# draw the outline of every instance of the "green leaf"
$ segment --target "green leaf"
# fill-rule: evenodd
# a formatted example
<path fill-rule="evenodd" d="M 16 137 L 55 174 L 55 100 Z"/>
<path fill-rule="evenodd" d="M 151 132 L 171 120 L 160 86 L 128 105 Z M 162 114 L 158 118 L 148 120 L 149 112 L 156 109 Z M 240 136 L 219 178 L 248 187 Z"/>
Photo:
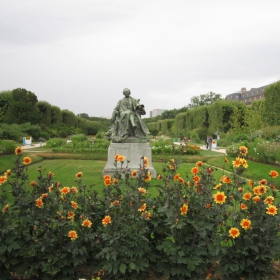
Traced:
<path fill-rule="evenodd" d="M 132 262 L 130 262 L 129 265 L 131 269 L 135 269 L 135 264 Z"/>
<path fill-rule="evenodd" d="M 119 268 L 122 274 L 123 273 L 124 274 L 126 270 L 126 264 L 125 263 L 121 263 L 119 267 Z"/>

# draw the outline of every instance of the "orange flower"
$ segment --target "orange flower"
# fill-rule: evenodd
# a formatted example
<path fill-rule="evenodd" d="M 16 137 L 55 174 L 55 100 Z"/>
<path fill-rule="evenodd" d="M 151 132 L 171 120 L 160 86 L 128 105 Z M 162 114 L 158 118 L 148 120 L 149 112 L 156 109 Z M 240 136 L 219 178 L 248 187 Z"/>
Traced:
<path fill-rule="evenodd" d="M 183 178 L 179 177 L 178 180 L 180 184 L 183 184 L 184 182 Z"/>
<path fill-rule="evenodd" d="M 261 194 L 260 191 L 260 186 L 257 186 L 253 188 L 253 191 L 255 195 L 257 195 Z"/>
<path fill-rule="evenodd" d="M 230 184 L 231 183 L 231 179 L 227 176 L 223 175 L 225 176 L 222 176 L 221 181 L 226 184 Z"/>
<path fill-rule="evenodd" d="M 194 176 L 193 179 L 196 183 L 200 181 L 200 177 L 198 176 Z"/>
<path fill-rule="evenodd" d="M 191 186 L 190 181 L 187 182 L 185 182 L 185 185 L 189 188 L 190 188 L 190 184 Z"/>
<path fill-rule="evenodd" d="M 147 157 L 143 157 L 143 163 L 144 167 L 148 167 L 149 166 L 149 162 Z"/>
<path fill-rule="evenodd" d="M 270 171 L 269 175 L 273 178 L 279 177 L 278 176 L 278 172 L 274 170 Z"/>
<path fill-rule="evenodd" d="M 181 214 L 182 215 L 186 215 L 188 211 L 188 205 L 186 204 L 182 204 L 184 205 L 180 208 Z"/>
<path fill-rule="evenodd" d="M 175 166 L 173 165 L 169 165 L 170 170 L 175 170 Z"/>
<path fill-rule="evenodd" d="M 240 234 L 240 233 L 239 229 L 235 228 L 231 228 L 229 231 L 229 235 L 233 238 L 235 238 L 239 236 Z"/>
<path fill-rule="evenodd" d="M 44 203 L 43 202 L 41 198 L 37 198 L 39 199 L 36 199 L 36 205 L 38 208 L 42 208 Z"/>
<path fill-rule="evenodd" d="M 7 178 L 10 174 L 11 176 L 11 169 L 8 169 L 4 174 Z"/>
<path fill-rule="evenodd" d="M 116 200 L 112 202 L 111 205 L 112 206 L 120 206 L 120 202 L 117 200 Z"/>
<path fill-rule="evenodd" d="M 222 185 L 223 184 L 218 184 L 212 189 L 219 189 Z"/>
<path fill-rule="evenodd" d="M 255 203 L 259 203 L 260 201 L 260 197 L 258 195 L 252 198 L 252 199 Z"/>
<path fill-rule="evenodd" d="M 55 177 L 54 176 L 54 173 L 50 171 L 49 171 L 47 175 L 51 178 Z"/>
<path fill-rule="evenodd" d="M 53 185 L 51 185 L 48 189 L 50 193 L 51 193 L 53 189 Z"/>
<path fill-rule="evenodd" d="M 235 161 L 232 161 L 233 166 L 237 168 L 241 166 L 240 158 L 238 156 Z"/>
<path fill-rule="evenodd" d="M 37 186 L 37 182 L 35 181 L 31 181 L 30 184 L 30 186 L 34 187 Z"/>
<path fill-rule="evenodd" d="M 40 198 L 43 199 L 47 198 L 48 194 L 49 193 L 43 193 Z"/>
<path fill-rule="evenodd" d="M 262 185 L 267 185 L 267 180 L 265 179 L 261 179 L 263 180 L 259 181 L 259 184 Z"/>
<path fill-rule="evenodd" d="M 146 203 L 145 203 L 137 210 L 140 212 L 142 212 L 146 210 Z"/>
<path fill-rule="evenodd" d="M 208 168 L 206 168 L 206 173 L 210 175 L 211 174 L 213 173 L 213 169 L 210 167 Z"/>
<path fill-rule="evenodd" d="M 251 226 L 251 221 L 247 219 L 242 219 L 242 221 L 240 223 L 241 227 L 246 230 L 250 228 Z"/>
<path fill-rule="evenodd" d="M 272 204 L 274 200 L 274 197 L 272 196 L 268 196 L 264 201 L 265 204 Z"/>
<path fill-rule="evenodd" d="M 241 210 L 245 210 L 249 208 L 244 204 L 242 202 L 240 205 Z"/>
<path fill-rule="evenodd" d="M 267 191 L 267 190 L 266 186 L 262 185 L 260 186 L 259 187 L 260 193 L 261 195 L 266 193 Z"/>
<path fill-rule="evenodd" d="M 147 182 L 151 181 L 151 174 L 152 173 L 148 172 L 144 175 L 144 181 Z"/>
<path fill-rule="evenodd" d="M 23 149 L 21 147 L 17 147 L 15 150 L 15 154 L 18 155 L 22 154 L 23 153 Z"/>
<path fill-rule="evenodd" d="M 229 163 L 229 161 L 225 156 L 224 161 L 225 163 Z"/>
<path fill-rule="evenodd" d="M 77 188 L 73 186 L 72 188 L 71 186 L 71 192 L 75 194 L 79 193 L 78 192 Z"/>
<path fill-rule="evenodd" d="M 9 206 L 9 204 L 7 204 L 3 207 L 2 212 L 4 213 L 8 210 Z"/>
<path fill-rule="evenodd" d="M 104 180 L 105 187 L 106 186 L 110 186 L 111 182 L 111 178 L 109 179 L 110 178 Z"/>
<path fill-rule="evenodd" d="M 248 183 L 250 187 L 253 187 L 254 183 L 253 184 L 253 180 L 248 180 Z"/>
<path fill-rule="evenodd" d="M 81 178 L 83 174 L 82 172 L 78 172 L 76 175 L 76 178 Z"/>
<path fill-rule="evenodd" d="M 247 201 L 251 199 L 252 195 L 250 192 L 248 192 L 244 194 L 242 198 L 245 200 L 247 200 Z"/>
<path fill-rule="evenodd" d="M 106 217 L 102 220 L 102 224 L 105 226 L 107 226 L 110 222 L 111 224 L 111 217 L 109 216 L 104 216 Z"/>
<path fill-rule="evenodd" d="M 75 215 L 76 214 L 72 211 L 68 211 L 68 217 L 66 218 L 70 219 L 74 219 Z"/>
<path fill-rule="evenodd" d="M 244 188 L 238 188 L 238 190 L 241 194 L 244 190 Z"/>
<path fill-rule="evenodd" d="M 146 194 L 147 193 L 146 189 L 145 189 L 141 187 L 138 188 L 138 189 L 141 194 Z"/>
<path fill-rule="evenodd" d="M 194 175 L 197 175 L 199 173 L 199 169 L 196 167 L 195 167 L 191 169 L 191 173 Z"/>
<path fill-rule="evenodd" d="M 78 235 L 76 231 L 72 230 L 70 230 L 68 234 L 68 236 L 73 242 L 76 238 L 77 240 Z"/>
<path fill-rule="evenodd" d="M 196 161 L 196 166 L 199 167 L 203 165 L 203 162 L 202 161 L 198 161 L 197 163 Z"/>
<path fill-rule="evenodd" d="M 133 170 L 131 173 L 131 177 L 134 178 L 136 178 L 137 174 L 137 170 Z"/>
<path fill-rule="evenodd" d="M 114 156 L 114 160 L 117 161 L 118 161 L 118 157 L 122 155 L 118 154 L 117 154 Z"/>
<path fill-rule="evenodd" d="M 70 188 L 68 187 L 62 187 L 64 188 L 60 189 L 60 192 L 65 195 L 69 193 L 70 192 Z"/>
<path fill-rule="evenodd" d="M 277 210 L 278 210 L 276 206 L 272 205 L 270 205 L 266 208 L 267 210 L 267 212 L 266 213 L 270 215 L 274 215 L 273 216 L 277 214 Z"/>
<path fill-rule="evenodd" d="M 30 164 L 32 160 L 31 159 L 30 157 L 24 157 L 23 160 L 23 164 L 28 165 Z"/>
<path fill-rule="evenodd" d="M 163 178 L 162 175 L 158 175 L 157 178 L 157 180 L 161 180 Z"/>
<path fill-rule="evenodd" d="M 118 183 L 118 179 L 114 178 L 113 180 L 113 184 L 116 185 Z"/>
<path fill-rule="evenodd" d="M 2 185 L 7 181 L 7 177 L 5 176 L 0 176 L 0 185 Z"/>
<path fill-rule="evenodd" d="M 179 179 L 180 175 L 178 172 L 174 177 L 173 180 L 175 181 Z"/>
<path fill-rule="evenodd" d="M 90 228 L 92 225 L 92 223 L 88 218 L 84 220 L 81 225 L 84 227 L 86 227 Z"/>
<path fill-rule="evenodd" d="M 141 215 L 144 219 L 149 220 L 151 215 L 150 212 L 146 211 L 141 214 Z"/>
<path fill-rule="evenodd" d="M 206 208 L 209 209 L 211 208 L 211 204 L 207 203 L 209 204 L 206 204 Z"/>
<path fill-rule="evenodd" d="M 73 201 L 71 201 L 71 205 L 73 209 L 77 209 L 78 207 L 78 206 L 77 202 Z"/>
<path fill-rule="evenodd" d="M 244 146 L 240 146 L 239 149 L 242 155 L 245 156 L 246 156 L 248 152 L 248 148 Z"/>
<path fill-rule="evenodd" d="M 111 176 L 107 175 L 106 175 L 102 178 L 105 180 L 109 179 L 110 180 L 111 180 Z"/>
<path fill-rule="evenodd" d="M 120 154 L 117 158 L 117 162 L 124 162 L 125 158 L 125 156 L 121 155 Z"/>
<path fill-rule="evenodd" d="M 225 203 L 227 196 L 225 196 L 224 192 L 217 192 L 217 193 L 213 195 L 213 197 L 214 201 L 218 204 L 222 204 Z"/>

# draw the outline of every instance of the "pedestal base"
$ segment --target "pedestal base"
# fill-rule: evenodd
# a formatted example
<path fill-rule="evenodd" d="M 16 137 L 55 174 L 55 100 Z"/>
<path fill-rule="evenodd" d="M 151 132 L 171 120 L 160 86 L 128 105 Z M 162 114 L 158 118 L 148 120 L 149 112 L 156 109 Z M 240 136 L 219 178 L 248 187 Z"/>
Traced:
<path fill-rule="evenodd" d="M 126 157 L 125 161 L 122 167 L 125 168 L 127 160 L 129 160 L 128 167 L 131 171 L 134 170 L 139 170 L 140 164 L 143 164 L 143 160 L 140 159 L 144 156 L 148 158 L 149 164 L 148 170 L 151 174 L 152 178 L 156 178 L 157 174 L 152 164 L 152 156 L 151 149 L 148 143 L 111 143 L 108 149 L 108 156 L 107 163 L 103 171 L 103 176 L 108 175 L 113 176 L 116 170 L 114 165 L 115 161 L 114 157 L 117 153 Z M 118 170 L 120 167 L 120 163 L 118 163 Z"/>

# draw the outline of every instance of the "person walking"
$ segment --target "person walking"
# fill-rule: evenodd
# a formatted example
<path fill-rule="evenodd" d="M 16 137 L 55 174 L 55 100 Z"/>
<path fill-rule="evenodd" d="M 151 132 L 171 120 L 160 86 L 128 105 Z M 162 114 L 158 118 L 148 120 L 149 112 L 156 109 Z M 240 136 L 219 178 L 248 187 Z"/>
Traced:
<path fill-rule="evenodd" d="M 205 140 L 206 148 L 207 150 L 209 146 L 208 138 L 209 138 L 208 134 Z"/>
<path fill-rule="evenodd" d="M 213 149 L 212 148 L 212 143 L 213 139 L 211 135 L 208 137 L 209 150 Z"/>

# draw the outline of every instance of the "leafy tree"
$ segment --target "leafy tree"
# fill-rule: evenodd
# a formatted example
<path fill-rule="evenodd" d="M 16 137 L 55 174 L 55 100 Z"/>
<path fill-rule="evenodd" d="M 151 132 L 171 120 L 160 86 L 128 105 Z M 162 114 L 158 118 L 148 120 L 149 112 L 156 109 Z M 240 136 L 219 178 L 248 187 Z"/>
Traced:
<path fill-rule="evenodd" d="M 51 106 L 51 124 L 54 125 L 52 124 L 57 124 L 62 123 L 62 113 L 60 108 L 56 106 Z"/>
<path fill-rule="evenodd" d="M 245 126 L 246 124 L 246 129 L 250 132 L 252 132 L 261 129 L 264 125 L 263 118 L 264 120 L 265 113 L 264 108 L 265 104 L 265 100 L 256 100 L 258 101 L 253 101 L 252 105 L 249 108 L 248 106 L 244 116 Z"/>
<path fill-rule="evenodd" d="M 200 95 L 201 96 L 195 96 L 191 98 L 191 103 L 189 104 L 188 105 L 189 108 L 193 108 L 199 106 L 209 105 L 213 103 L 218 100 L 222 100 L 221 94 L 218 94 L 210 91 L 209 93 Z"/>
<path fill-rule="evenodd" d="M 67 125 L 71 127 L 75 127 L 76 123 L 76 117 L 74 113 L 66 109 L 62 110 L 62 122 Z"/>
<path fill-rule="evenodd" d="M 81 113 L 81 114 L 76 115 L 81 118 L 88 119 L 89 119 L 89 115 L 85 113 Z"/>
<path fill-rule="evenodd" d="M 0 123 L 3 123 L 4 121 L 5 115 L 9 107 L 10 103 L 11 95 L 12 91 L 1 91 L 0 94 Z"/>
<path fill-rule="evenodd" d="M 280 81 L 277 82 L 272 84 L 266 88 L 265 88 L 264 92 L 265 100 L 266 123 L 271 126 L 276 125 L 280 125 L 280 97 L 279 99 L 280 93 Z"/>
<path fill-rule="evenodd" d="M 11 124 L 11 123 L 22 124 L 28 122 L 32 124 L 37 124 L 39 117 L 39 113 L 38 109 L 36 105 L 37 101 L 37 96 L 33 93 L 29 91 L 25 90 L 27 89 L 17 88 L 19 89 L 14 89 L 11 94 L 10 103 L 9 107 L 5 115 L 4 122 Z"/>
<path fill-rule="evenodd" d="M 48 102 L 44 101 L 38 101 L 36 105 L 37 105 L 39 111 L 40 119 L 40 123 L 45 125 L 49 127 L 51 124 L 52 119 L 51 108 L 52 107 Z"/>

